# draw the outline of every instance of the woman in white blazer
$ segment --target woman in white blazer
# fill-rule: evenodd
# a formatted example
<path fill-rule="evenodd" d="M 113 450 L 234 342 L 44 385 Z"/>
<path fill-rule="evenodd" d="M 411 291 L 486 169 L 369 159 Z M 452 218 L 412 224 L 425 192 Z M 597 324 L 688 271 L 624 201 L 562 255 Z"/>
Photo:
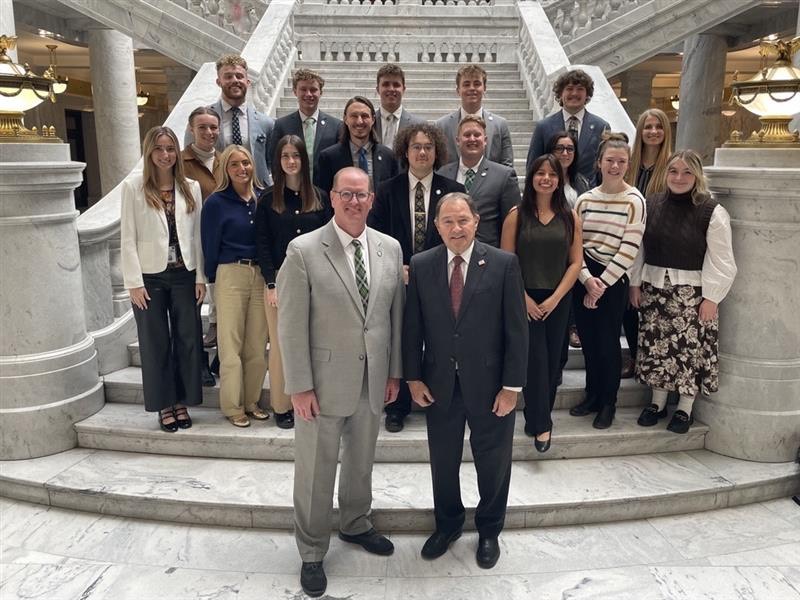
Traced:
<path fill-rule="evenodd" d="M 121 219 L 121 250 L 124 284 L 130 295 L 137 327 L 141 357 L 145 409 L 149 412 L 157 412 L 161 429 L 170 433 L 192 425 L 186 406 L 201 404 L 202 399 L 201 374 L 202 348 L 200 330 L 199 307 L 205 295 L 205 279 L 200 233 L 201 193 L 199 183 L 185 178 L 177 137 L 168 127 L 155 127 L 147 132 L 143 143 L 144 171 L 127 179 L 122 184 Z"/>

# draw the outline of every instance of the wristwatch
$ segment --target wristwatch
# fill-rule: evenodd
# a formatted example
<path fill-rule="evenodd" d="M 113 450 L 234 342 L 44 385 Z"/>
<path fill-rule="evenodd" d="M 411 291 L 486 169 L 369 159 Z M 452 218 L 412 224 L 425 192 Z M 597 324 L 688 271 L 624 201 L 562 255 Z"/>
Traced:
<path fill-rule="evenodd" d="M 266 286 L 268 289 L 272 290 L 276 288 L 276 284 L 274 283 L 267 283 Z"/>

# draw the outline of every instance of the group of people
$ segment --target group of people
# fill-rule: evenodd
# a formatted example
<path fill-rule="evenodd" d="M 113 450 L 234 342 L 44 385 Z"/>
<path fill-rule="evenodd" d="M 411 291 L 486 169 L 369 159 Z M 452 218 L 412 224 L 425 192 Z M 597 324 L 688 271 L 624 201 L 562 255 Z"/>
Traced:
<path fill-rule="evenodd" d="M 275 121 L 247 104 L 247 65 L 241 57 L 228 54 L 216 63 L 221 100 L 191 112 L 182 153 L 173 130 L 156 126 L 145 135 L 143 172 L 122 185 L 122 268 L 138 327 L 146 410 L 158 413 L 159 426 L 168 433 L 193 425 L 187 409 L 202 402 L 203 341 L 200 306 L 209 290 L 220 364 L 220 410 L 237 428 L 271 416 L 260 404 L 267 369 L 270 377 L 270 401 L 277 427 L 295 428 L 294 527 L 302 562 L 301 585 L 311 597 L 326 590 L 323 560 L 328 549 L 334 485 L 339 457 L 339 538 L 383 556 L 394 548 L 370 523 L 372 465 L 382 412 L 388 432 L 400 432 L 413 403 L 425 408 L 433 487 L 435 530 L 422 547 L 422 558 L 436 559 L 461 535 L 465 517 L 458 477 L 467 423 L 481 497 L 474 518 L 480 536 L 475 561 L 485 569 L 498 561 L 511 475 L 511 454 L 518 393 L 524 394 L 524 430 L 540 453 L 552 444 L 552 410 L 571 338 L 579 338 L 586 364 L 586 395 L 569 413 L 577 417 L 595 413 L 594 428 L 611 427 L 623 368 L 620 337 L 624 325 L 637 378 L 652 388 L 652 402 L 642 412 L 638 424 L 650 427 L 666 416 L 668 392 L 677 392 L 680 400 L 667 429 L 684 434 L 691 426 L 694 397 L 717 390 L 717 307 L 730 288 L 736 272 L 728 213 L 711 198 L 698 154 L 690 150 L 672 153 L 670 123 L 662 111 L 652 108 L 639 117 L 634 144 L 585 109 L 593 94 L 593 80 L 580 69 L 562 74 L 552 88 L 561 109 L 537 125 L 530 145 L 521 197 L 506 120 L 481 107 L 488 77 L 480 65 L 464 65 L 455 77 L 460 108 L 432 125 L 404 110 L 405 75 L 399 65 L 383 65 L 375 78 L 380 107 L 360 95 L 347 100 L 341 120 L 318 109 L 325 82 L 316 72 L 299 68 L 291 79 L 299 110 Z"/>

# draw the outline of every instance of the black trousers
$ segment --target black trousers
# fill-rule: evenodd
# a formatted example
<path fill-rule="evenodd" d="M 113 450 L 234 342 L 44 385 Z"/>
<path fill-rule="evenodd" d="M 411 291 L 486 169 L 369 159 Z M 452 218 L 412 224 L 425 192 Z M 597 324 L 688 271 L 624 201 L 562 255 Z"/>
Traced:
<path fill-rule="evenodd" d="M 627 295 L 627 278 L 623 277 L 604 292 L 595 309 L 588 309 L 582 304 L 587 291 L 579 281 L 573 289 L 573 304 L 577 328 L 581 341 L 586 367 L 586 398 L 598 407 L 605 405 L 615 405 L 620 382 L 621 366 L 621 355 L 620 334 Z M 593 276 L 600 276 L 606 267 L 584 255 L 585 262 Z"/>
<path fill-rule="evenodd" d="M 412 400 L 408 385 L 405 379 L 401 379 L 400 381 L 397 399 L 392 403 L 385 406 L 385 414 L 397 415 L 404 419 L 410 412 Z"/>
<path fill-rule="evenodd" d="M 491 414 L 472 415 L 466 410 L 457 377 L 452 400 L 445 409 L 438 401 L 426 409 L 428 439 L 433 487 L 434 509 L 437 530 L 448 533 L 462 529 L 465 519 L 465 509 L 461 500 L 459 470 L 462 459 L 465 423 L 470 426 L 470 441 L 477 477 L 480 500 L 475 513 L 475 525 L 482 537 L 497 537 L 503 529 L 510 482 L 515 410 L 501 418 Z"/>
<path fill-rule="evenodd" d="M 155 274 L 143 274 L 144 284 L 150 299 L 146 311 L 133 306 L 137 328 L 141 358 L 145 411 L 155 412 L 178 404 L 197 405 L 202 402 L 201 370 L 202 358 L 202 344 L 200 310 L 195 297 L 195 272 L 184 269 L 174 269 Z"/>
<path fill-rule="evenodd" d="M 635 362 L 637 353 L 638 343 L 639 316 L 638 309 L 629 305 L 626 297 L 625 304 L 626 307 L 623 316 L 623 328 L 630 352 L 631 359 Z"/>
<path fill-rule="evenodd" d="M 571 303 L 571 293 L 568 293 L 544 321 L 529 320 L 529 345 L 527 379 L 527 385 L 522 389 L 525 400 L 524 415 L 527 429 L 537 435 L 550 431 L 552 427 L 551 413 L 554 405 L 557 388 L 557 383 L 561 370 L 562 349 L 567 343 L 567 332 Z M 554 290 L 529 289 L 525 292 L 538 304 L 550 296 Z"/>

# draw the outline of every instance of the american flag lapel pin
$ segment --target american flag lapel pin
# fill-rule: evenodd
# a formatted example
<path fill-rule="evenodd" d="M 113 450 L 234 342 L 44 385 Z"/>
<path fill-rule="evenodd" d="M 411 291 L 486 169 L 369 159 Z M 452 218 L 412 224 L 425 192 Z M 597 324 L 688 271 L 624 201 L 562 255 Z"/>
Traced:
<path fill-rule="evenodd" d="M 479 265 L 477 266 L 483 266 L 487 263 L 486 262 L 484 259 L 480 259 L 477 264 Z"/>

